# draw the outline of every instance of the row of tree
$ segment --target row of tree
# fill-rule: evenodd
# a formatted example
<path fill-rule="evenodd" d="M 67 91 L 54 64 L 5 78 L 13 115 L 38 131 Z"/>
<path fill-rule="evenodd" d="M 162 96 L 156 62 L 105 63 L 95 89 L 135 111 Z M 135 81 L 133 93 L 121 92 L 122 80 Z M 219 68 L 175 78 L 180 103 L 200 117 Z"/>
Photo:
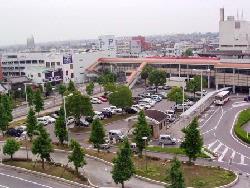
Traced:
<path fill-rule="evenodd" d="M 13 119 L 12 114 L 13 106 L 12 102 L 12 98 L 6 94 L 4 95 L 0 95 L 0 129 L 4 135 L 4 131 L 6 131 L 9 125 L 9 124 L 12 120 Z"/>

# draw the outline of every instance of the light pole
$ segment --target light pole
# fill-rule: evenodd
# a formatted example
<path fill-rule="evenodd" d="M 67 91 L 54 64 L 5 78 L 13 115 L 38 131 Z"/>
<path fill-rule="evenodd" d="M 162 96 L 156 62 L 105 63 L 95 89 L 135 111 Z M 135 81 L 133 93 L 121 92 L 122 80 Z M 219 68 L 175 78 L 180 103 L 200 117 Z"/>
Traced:
<path fill-rule="evenodd" d="M 185 110 L 184 107 L 184 103 L 185 97 L 184 88 L 184 84 L 182 87 L 182 92 L 183 92 L 182 96 L 182 100 L 183 110 L 183 114 Z"/>
<path fill-rule="evenodd" d="M 18 91 L 19 95 L 19 99 L 21 99 L 21 88 L 19 86 Z"/>
<path fill-rule="evenodd" d="M 193 69 L 194 72 L 200 72 L 201 82 L 201 99 L 203 96 L 203 72 L 210 72 L 210 69 L 204 69 L 206 70 L 200 69 Z"/>
<path fill-rule="evenodd" d="M 54 105 L 55 107 L 55 99 L 56 101 L 55 96 L 55 91 L 54 93 L 55 89 L 53 86 L 52 90 L 53 94 Z"/>
<path fill-rule="evenodd" d="M 64 116 L 65 121 L 66 129 L 68 133 L 68 146 L 70 142 L 69 143 L 70 139 L 69 129 L 67 125 L 67 120 L 66 105 L 66 98 L 69 97 L 73 96 L 73 93 L 68 94 L 70 95 L 64 96 L 63 96 L 64 110 L 64 114 L 65 118 Z"/>
<path fill-rule="evenodd" d="M 29 105 L 27 99 L 28 101 L 27 90 L 27 85 L 32 85 L 32 83 L 24 83 L 25 87 L 25 95 L 27 106 Z"/>
<path fill-rule="evenodd" d="M 142 137 L 143 141 L 144 139 L 145 147 L 145 161 L 146 173 L 147 171 L 147 158 L 146 147 L 147 143 L 146 145 L 147 141 L 147 137 Z"/>

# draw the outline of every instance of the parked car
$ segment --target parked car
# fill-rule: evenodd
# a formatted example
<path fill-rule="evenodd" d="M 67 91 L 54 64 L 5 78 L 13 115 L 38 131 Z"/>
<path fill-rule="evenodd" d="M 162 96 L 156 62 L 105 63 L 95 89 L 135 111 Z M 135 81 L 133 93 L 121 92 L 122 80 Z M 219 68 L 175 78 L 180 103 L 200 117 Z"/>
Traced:
<path fill-rule="evenodd" d="M 81 117 L 79 124 L 79 126 L 88 127 L 90 126 L 90 123 L 84 119 L 82 118 Z"/>
<path fill-rule="evenodd" d="M 173 138 L 169 135 L 160 135 L 158 144 L 161 145 L 175 145 L 177 142 L 178 141 L 174 138 Z"/>
<path fill-rule="evenodd" d="M 97 98 L 99 99 L 99 100 L 103 102 L 107 102 L 109 100 L 105 97 L 101 96 Z"/>
<path fill-rule="evenodd" d="M 60 116 L 55 113 L 54 113 L 50 115 L 52 118 L 56 119 L 60 118 L 58 117 Z"/>
<path fill-rule="evenodd" d="M 92 104 L 101 104 L 103 102 L 97 98 L 92 98 L 91 101 Z"/>
<path fill-rule="evenodd" d="M 135 114 L 139 111 L 135 108 L 131 107 L 132 108 L 125 108 L 125 112 L 129 114 Z"/>
<path fill-rule="evenodd" d="M 104 118 L 111 118 L 112 116 L 112 112 L 108 111 L 102 111 L 102 113 L 104 116 Z"/>
<path fill-rule="evenodd" d="M 48 121 L 48 123 L 55 123 L 56 119 L 50 116 L 44 116 L 42 117 Z"/>
<path fill-rule="evenodd" d="M 139 103 L 146 103 L 150 105 L 150 106 L 154 106 L 156 103 L 156 101 L 155 101 L 150 98 L 145 98 L 141 100 L 140 99 Z"/>
<path fill-rule="evenodd" d="M 67 118 L 67 125 L 69 125 L 75 123 L 75 121 L 74 117 L 70 116 Z"/>
<path fill-rule="evenodd" d="M 162 101 L 162 97 L 158 95 L 151 95 L 151 99 L 157 101 L 155 102 L 159 102 Z"/>
<path fill-rule="evenodd" d="M 14 128 L 9 128 L 6 132 L 7 135 L 14 137 L 20 137 L 22 133 L 22 132 Z"/>
<path fill-rule="evenodd" d="M 169 114 L 167 114 L 167 120 L 170 122 L 174 122 L 175 120 L 175 115 Z"/>
<path fill-rule="evenodd" d="M 117 106 L 109 106 L 111 107 L 103 108 L 104 111 L 108 111 L 113 113 L 112 114 L 122 113 L 122 109 L 120 108 L 115 107 Z"/>
<path fill-rule="evenodd" d="M 131 106 L 139 111 L 144 110 L 144 107 L 139 105 L 140 104 L 135 104 L 137 105 L 133 105 Z"/>
<path fill-rule="evenodd" d="M 49 124 L 48 120 L 41 117 L 39 118 L 37 118 L 38 123 L 39 123 L 46 126 L 47 125 Z"/>
<path fill-rule="evenodd" d="M 185 104 L 189 106 L 191 106 L 195 104 L 195 102 L 187 99 L 187 100 L 184 101 L 184 105 Z"/>
<path fill-rule="evenodd" d="M 133 153 L 138 153 L 138 149 L 136 143 L 132 143 L 131 142 L 130 147 Z"/>
<path fill-rule="evenodd" d="M 85 121 L 89 122 L 90 123 L 94 122 L 93 121 L 93 118 L 89 116 L 87 116 L 86 118 L 85 116 Z"/>
<path fill-rule="evenodd" d="M 183 111 L 183 109 L 184 107 L 184 111 L 188 109 L 190 106 L 188 106 L 188 105 L 184 103 L 185 104 L 178 104 L 174 106 L 174 110 L 178 111 L 180 111 L 178 112 Z"/>
<path fill-rule="evenodd" d="M 115 139 L 117 141 L 123 141 L 123 140 L 125 137 L 125 135 L 123 134 L 121 130 L 109 130 L 108 136 L 109 134 L 109 139 L 111 140 Z"/>
<path fill-rule="evenodd" d="M 196 93 L 195 91 L 195 95 L 198 97 L 202 96 L 201 95 L 201 91 L 197 91 Z M 204 96 L 208 93 L 207 92 L 206 90 L 203 90 L 202 94 L 203 92 L 203 96 Z"/>
<path fill-rule="evenodd" d="M 96 111 L 94 111 L 95 115 L 94 115 L 93 119 L 98 119 L 103 120 L 104 118 L 104 114 L 103 116 L 102 112 Z"/>
<path fill-rule="evenodd" d="M 151 108 L 151 106 L 149 104 L 145 103 L 139 103 L 138 105 L 146 110 Z"/>
<path fill-rule="evenodd" d="M 163 86 L 163 89 L 166 90 L 170 90 L 171 88 L 171 86 L 168 86 L 167 85 Z"/>

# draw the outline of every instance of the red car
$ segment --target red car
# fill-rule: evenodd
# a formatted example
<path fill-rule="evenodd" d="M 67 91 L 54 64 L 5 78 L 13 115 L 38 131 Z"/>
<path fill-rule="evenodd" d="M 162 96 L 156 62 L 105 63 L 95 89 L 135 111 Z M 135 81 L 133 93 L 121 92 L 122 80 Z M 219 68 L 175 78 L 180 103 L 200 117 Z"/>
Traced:
<path fill-rule="evenodd" d="M 102 97 L 99 97 L 97 98 L 103 102 L 107 102 L 108 101 L 106 97 L 100 96 Z"/>

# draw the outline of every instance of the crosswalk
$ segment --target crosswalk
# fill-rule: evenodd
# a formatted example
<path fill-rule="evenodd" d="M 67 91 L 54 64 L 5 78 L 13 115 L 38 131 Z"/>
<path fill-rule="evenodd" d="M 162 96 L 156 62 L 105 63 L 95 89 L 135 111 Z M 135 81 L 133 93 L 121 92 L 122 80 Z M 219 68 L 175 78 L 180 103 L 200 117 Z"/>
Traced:
<path fill-rule="evenodd" d="M 205 147 L 214 153 L 218 154 L 217 155 L 217 157 L 215 160 L 219 161 L 217 162 L 221 162 L 232 163 L 242 165 L 250 165 L 250 157 L 244 155 L 230 148 L 218 140 L 216 140 L 210 143 L 206 144 L 205 143 Z"/>

